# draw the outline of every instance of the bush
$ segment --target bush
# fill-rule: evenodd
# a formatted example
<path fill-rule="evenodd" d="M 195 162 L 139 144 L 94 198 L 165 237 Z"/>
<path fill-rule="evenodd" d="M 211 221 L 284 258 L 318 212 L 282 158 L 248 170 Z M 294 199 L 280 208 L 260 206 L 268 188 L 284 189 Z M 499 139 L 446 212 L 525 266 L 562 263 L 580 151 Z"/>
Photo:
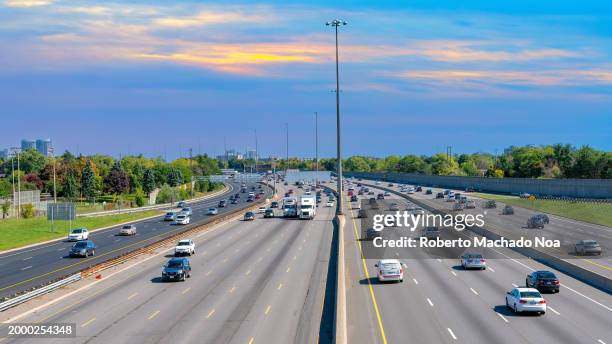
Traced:
<path fill-rule="evenodd" d="M 32 204 L 26 204 L 22 206 L 21 210 L 21 214 L 24 219 L 34 218 L 34 208 Z"/>
<path fill-rule="evenodd" d="M 5 201 L 2 205 L 1 210 L 2 208 L 2 218 L 6 218 L 8 216 L 9 212 L 9 211 L 11 204 L 9 201 Z"/>
<path fill-rule="evenodd" d="M 172 188 L 167 185 L 164 185 L 160 190 L 157 196 L 156 201 L 157 204 L 167 203 L 174 202 L 178 200 L 179 200 L 179 194 L 176 189 Z"/>
<path fill-rule="evenodd" d="M 138 193 L 135 197 L 135 202 L 137 206 L 137 207 L 141 207 L 145 205 L 145 201 L 143 196 L 139 194 Z"/>

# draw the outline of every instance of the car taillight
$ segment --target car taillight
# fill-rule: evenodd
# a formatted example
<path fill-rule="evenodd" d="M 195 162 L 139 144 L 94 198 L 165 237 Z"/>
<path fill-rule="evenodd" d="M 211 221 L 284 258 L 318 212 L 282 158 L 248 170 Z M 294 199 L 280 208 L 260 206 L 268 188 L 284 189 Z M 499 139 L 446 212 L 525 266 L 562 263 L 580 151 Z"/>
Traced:
<path fill-rule="evenodd" d="M 524 304 L 528 303 L 527 302 L 526 300 L 519 300 L 519 303 Z"/>
<path fill-rule="evenodd" d="M 555 281 L 554 282 L 555 285 L 559 285 L 561 283 L 557 280 Z"/>
<path fill-rule="evenodd" d="M 485 259 L 481 259 L 480 261 L 481 263 L 485 263 L 487 261 Z"/>
<path fill-rule="evenodd" d="M 541 300 L 540 302 L 539 300 L 539 304 L 546 304 L 546 301 L 545 300 Z"/>

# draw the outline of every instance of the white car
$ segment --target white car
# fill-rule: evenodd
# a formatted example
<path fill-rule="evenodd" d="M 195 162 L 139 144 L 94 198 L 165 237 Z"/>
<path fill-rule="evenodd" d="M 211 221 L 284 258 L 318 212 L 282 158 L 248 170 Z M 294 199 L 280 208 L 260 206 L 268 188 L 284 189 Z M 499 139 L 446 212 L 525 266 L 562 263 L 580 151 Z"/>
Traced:
<path fill-rule="evenodd" d="M 482 254 L 475 252 L 466 252 L 461 256 L 461 260 L 460 264 L 464 270 L 471 269 L 477 269 L 486 270 L 486 261 L 482 255 Z"/>
<path fill-rule="evenodd" d="M 334 205 L 334 201 L 328 200 L 326 203 L 326 207 L 333 207 Z"/>
<path fill-rule="evenodd" d="M 77 241 L 88 240 L 88 237 L 89 233 L 87 229 L 83 228 L 76 228 L 78 229 L 73 229 L 68 236 L 67 240 L 70 241 Z"/>
<path fill-rule="evenodd" d="M 119 232 L 119 235 L 126 236 L 130 236 L 135 235 L 137 234 L 137 230 L 135 226 L 133 225 L 123 225 Z"/>
<path fill-rule="evenodd" d="M 209 208 L 207 212 L 207 215 L 217 215 L 218 213 L 218 209 L 216 208 Z"/>
<path fill-rule="evenodd" d="M 389 191 L 385 191 L 383 194 L 385 197 L 390 196 L 391 196 L 390 192 Z"/>
<path fill-rule="evenodd" d="M 417 215 L 424 215 L 425 213 L 425 211 L 421 208 L 415 207 L 414 209 L 413 207 L 412 214 Z"/>
<path fill-rule="evenodd" d="M 174 224 L 181 225 L 186 225 L 190 223 L 190 217 L 184 214 L 178 214 L 175 219 Z"/>
<path fill-rule="evenodd" d="M 545 314 L 547 308 L 546 301 L 537 289 L 531 288 L 515 288 L 506 293 L 506 306 L 512 309 L 515 313 L 528 312 L 535 312 L 541 314 Z"/>
<path fill-rule="evenodd" d="M 195 254 L 195 244 L 192 239 L 183 239 L 185 240 L 180 240 L 175 247 L 174 251 L 174 255 L 176 256 L 187 255 L 191 256 L 191 255 Z"/>
<path fill-rule="evenodd" d="M 404 269 L 406 268 L 406 264 L 400 263 L 400 261 L 396 259 L 381 259 L 374 265 L 377 269 L 378 282 L 396 281 L 403 282 L 404 276 Z"/>
<path fill-rule="evenodd" d="M 376 181 L 375 185 L 379 185 L 382 183 L 380 181 Z"/>
<path fill-rule="evenodd" d="M 259 207 L 258 209 L 258 213 L 262 213 L 261 214 L 265 213 L 265 212 L 267 208 L 265 207 Z"/>

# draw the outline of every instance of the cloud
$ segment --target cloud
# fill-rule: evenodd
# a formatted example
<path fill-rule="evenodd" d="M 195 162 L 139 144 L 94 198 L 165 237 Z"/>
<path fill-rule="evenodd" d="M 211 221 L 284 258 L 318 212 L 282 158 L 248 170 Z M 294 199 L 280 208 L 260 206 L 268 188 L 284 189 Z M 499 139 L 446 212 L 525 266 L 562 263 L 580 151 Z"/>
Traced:
<path fill-rule="evenodd" d="M 5 0 L 4 5 L 8 7 L 23 8 L 37 7 L 41 6 L 45 6 L 49 5 L 53 3 L 53 0 Z"/>
<path fill-rule="evenodd" d="M 273 19 L 267 15 L 259 14 L 250 14 L 243 11 L 227 10 L 223 11 L 217 10 L 206 10 L 192 16 L 171 16 L 159 18 L 153 21 L 153 25 L 160 27 L 175 28 L 197 27 L 215 24 L 246 23 L 263 23 L 268 22 Z"/>

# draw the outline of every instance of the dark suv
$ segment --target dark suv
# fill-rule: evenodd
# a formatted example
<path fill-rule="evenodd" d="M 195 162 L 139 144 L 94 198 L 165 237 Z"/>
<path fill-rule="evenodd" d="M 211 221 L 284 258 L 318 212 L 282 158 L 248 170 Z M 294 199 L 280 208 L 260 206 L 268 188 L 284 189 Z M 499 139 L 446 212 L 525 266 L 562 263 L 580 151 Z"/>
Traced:
<path fill-rule="evenodd" d="M 186 258 L 171 258 L 168 262 L 164 267 L 162 273 L 162 281 L 185 281 L 185 279 L 190 277 L 191 271 L 189 260 Z"/>
<path fill-rule="evenodd" d="M 559 292 L 560 283 L 558 279 L 555 274 L 549 271 L 535 271 L 526 276 L 526 282 L 525 280 L 526 287 L 537 288 L 540 292 L 545 291 L 550 291 L 555 293 Z"/>
<path fill-rule="evenodd" d="M 225 200 L 220 200 L 218 204 L 218 207 L 221 208 L 226 207 L 227 203 L 227 201 Z"/>
<path fill-rule="evenodd" d="M 86 240 L 84 241 L 80 241 L 74 244 L 71 248 L 69 254 L 70 257 L 83 257 L 94 256 L 95 254 L 95 247 L 94 243 L 90 240 Z"/>

